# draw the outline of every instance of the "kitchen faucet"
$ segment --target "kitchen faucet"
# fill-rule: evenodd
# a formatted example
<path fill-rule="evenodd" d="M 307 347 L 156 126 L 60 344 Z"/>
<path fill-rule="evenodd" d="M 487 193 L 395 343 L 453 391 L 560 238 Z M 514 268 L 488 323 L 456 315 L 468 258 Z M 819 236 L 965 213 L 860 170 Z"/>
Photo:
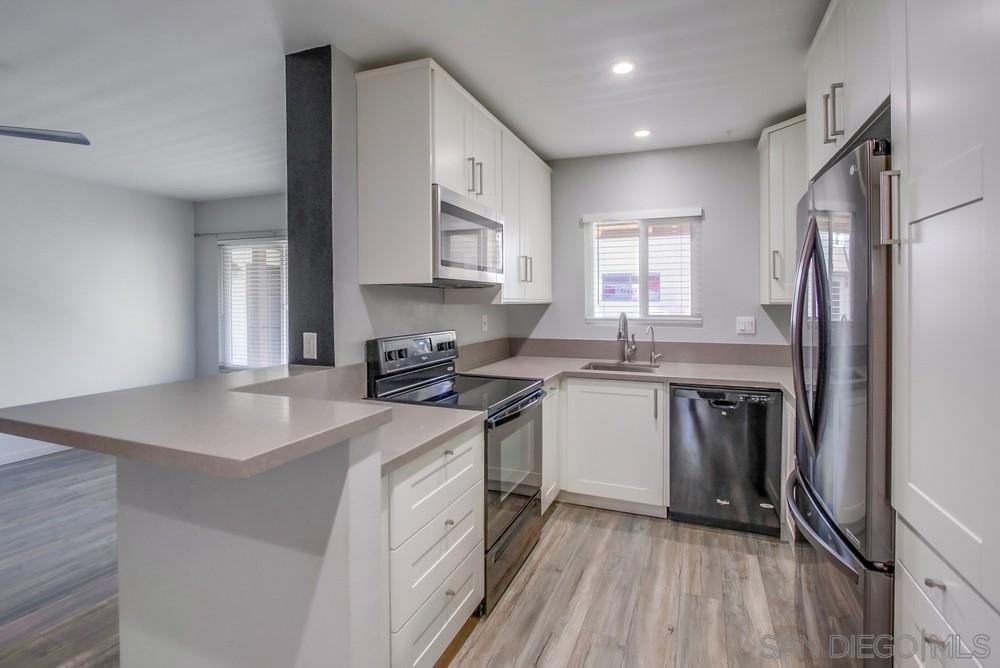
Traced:
<path fill-rule="evenodd" d="M 662 358 L 662 354 L 656 352 L 655 341 L 655 336 L 653 326 L 649 325 L 646 329 L 646 333 L 650 336 L 651 347 L 650 352 L 650 364 L 655 365 L 658 360 Z"/>
<path fill-rule="evenodd" d="M 633 333 L 631 344 L 629 341 L 628 320 L 626 312 L 621 312 L 619 318 L 619 324 L 617 336 L 617 340 L 622 341 L 621 361 L 627 363 L 632 361 L 637 349 L 637 345 L 635 340 L 635 336 Z"/>

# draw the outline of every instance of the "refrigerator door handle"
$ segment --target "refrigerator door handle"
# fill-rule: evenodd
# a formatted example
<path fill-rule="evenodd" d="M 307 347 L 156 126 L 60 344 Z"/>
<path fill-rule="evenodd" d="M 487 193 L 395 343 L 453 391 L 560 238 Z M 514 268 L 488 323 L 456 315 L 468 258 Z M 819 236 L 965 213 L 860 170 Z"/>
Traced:
<path fill-rule="evenodd" d="M 850 552 L 850 548 L 845 545 L 839 550 L 829 544 L 809 522 L 802 513 L 795 501 L 795 495 L 799 480 L 797 472 L 793 471 L 786 483 L 786 501 L 788 509 L 796 527 L 817 551 L 822 556 L 855 584 L 859 583 L 864 565 Z M 828 534 L 832 535 L 833 531 L 817 507 L 814 514 L 825 525 Z"/>
<path fill-rule="evenodd" d="M 802 427 L 806 445 L 812 458 L 816 458 L 816 436 L 814 427 L 810 419 L 803 356 L 803 332 L 805 313 L 805 306 L 809 267 L 814 256 L 817 240 L 818 226 L 815 216 L 810 216 L 804 242 L 797 266 L 792 302 L 791 321 L 791 338 L 793 381 L 795 393 L 796 417 Z"/>

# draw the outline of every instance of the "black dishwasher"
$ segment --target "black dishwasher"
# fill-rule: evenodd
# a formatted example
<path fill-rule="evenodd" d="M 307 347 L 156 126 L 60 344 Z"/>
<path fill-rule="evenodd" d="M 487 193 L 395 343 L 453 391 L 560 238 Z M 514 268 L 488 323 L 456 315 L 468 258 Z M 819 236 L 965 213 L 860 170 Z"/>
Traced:
<path fill-rule="evenodd" d="M 778 536 L 780 532 L 780 521 L 782 394 L 779 390 L 673 385 L 670 394 L 670 422 L 669 515 L 675 520 Z"/>

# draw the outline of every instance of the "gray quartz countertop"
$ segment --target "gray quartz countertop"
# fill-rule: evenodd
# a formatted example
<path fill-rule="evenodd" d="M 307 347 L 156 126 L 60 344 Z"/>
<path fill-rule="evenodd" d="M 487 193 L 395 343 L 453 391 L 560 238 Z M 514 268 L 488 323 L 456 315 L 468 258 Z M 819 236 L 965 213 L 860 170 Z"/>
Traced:
<path fill-rule="evenodd" d="M 246 478 L 376 429 L 392 420 L 393 408 L 386 404 L 255 393 L 253 385 L 323 371 L 324 368 L 285 366 L 215 376 L 0 409 L 0 432 L 221 477 Z"/>
<path fill-rule="evenodd" d="M 541 379 L 545 382 L 554 382 L 563 377 L 580 377 L 639 380 L 659 382 L 764 388 L 782 390 L 788 400 L 794 398 L 791 368 L 784 367 L 661 362 L 653 372 L 618 371 L 599 371 L 583 370 L 584 365 L 594 360 L 570 358 L 517 356 L 470 370 L 469 374 Z M 597 360 L 605 363 L 610 360 Z"/>
<path fill-rule="evenodd" d="M 430 449 L 461 433 L 473 428 L 484 429 L 486 413 L 481 411 L 447 408 L 436 406 L 420 406 L 410 404 L 371 402 L 380 406 L 392 406 L 393 418 L 391 422 L 379 428 L 376 438 L 382 453 L 382 471 L 383 475 L 395 469 Z"/>

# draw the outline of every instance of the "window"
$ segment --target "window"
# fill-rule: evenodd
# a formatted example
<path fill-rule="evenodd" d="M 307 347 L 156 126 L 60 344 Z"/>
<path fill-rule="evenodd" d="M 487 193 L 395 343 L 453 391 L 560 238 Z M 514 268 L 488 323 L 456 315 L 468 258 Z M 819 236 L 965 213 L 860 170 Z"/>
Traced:
<path fill-rule="evenodd" d="M 287 257 L 287 241 L 282 239 L 254 239 L 248 240 L 220 242 L 220 368 L 226 370 L 254 368 L 285 364 L 288 360 Z"/>
<path fill-rule="evenodd" d="M 633 318 L 684 324 L 701 324 L 700 267 L 700 217 L 679 218 L 654 218 L 643 220 L 589 223 L 587 251 L 587 319 L 591 321 L 614 319 L 623 311 Z"/>

